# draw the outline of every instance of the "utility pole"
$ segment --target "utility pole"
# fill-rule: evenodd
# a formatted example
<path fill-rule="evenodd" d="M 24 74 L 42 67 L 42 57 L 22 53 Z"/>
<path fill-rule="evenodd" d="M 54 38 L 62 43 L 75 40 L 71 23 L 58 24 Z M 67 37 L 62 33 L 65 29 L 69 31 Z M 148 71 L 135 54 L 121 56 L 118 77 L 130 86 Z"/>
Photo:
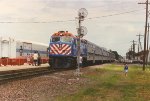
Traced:
<path fill-rule="evenodd" d="M 150 27 L 148 22 L 148 27 L 147 38 L 147 50 L 149 50 L 148 45 L 149 47 L 149 27 Z"/>
<path fill-rule="evenodd" d="M 131 44 L 131 50 L 132 52 L 132 48 L 133 48 Z"/>
<path fill-rule="evenodd" d="M 141 36 L 144 36 L 140 34 L 139 35 L 135 35 L 139 37 L 138 40 L 138 54 L 141 48 L 142 51 L 141 41 L 139 40 L 141 40 Z"/>
<path fill-rule="evenodd" d="M 131 59 L 131 54 L 130 56 L 131 51 L 130 47 L 129 50 L 127 54 L 126 53 L 126 57 L 127 59 Z"/>
<path fill-rule="evenodd" d="M 135 44 L 136 46 L 135 42 L 137 42 L 133 40 L 132 42 L 133 42 L 132 46 L 133 44 L 133 59 L 135 59 Z"/>
<path fill-rule="evenodd" d="M 148 4 L 150 4 L 148 1 L 148 0 L 145 1 L 147 2 L 143 3 L 137 3 L 140 4 L 146 4 L 146 15 L 145 28 L 144 41 L 144 48 L 143 61 L 143 71 L 145 71 L 145 67 L 146 53 L 146 37 L 147 29 L 148 15 Z"/>
<path fill-rule="evenodd" d="M 148 64 L 148 60 L 149 48 L 148 49 L 149 43 L 149 27 L 150 27 L 148 22 L 148 26 L 146 27 L 148 27 L 147 36 L 147 47 L 146 51 L 147 49 L 146 60 L 146 66 Z"/>
<path fill-rule="evenodd" d="M 130 58 L 132 61 L 133 55 L 133 53 L 132 48 L 133 48 L 131 43 L 130 54 Z"/>
<path fill-rule="evenodd" d="M 0 50 L 3 50 L 1 49 L 2 47 L 1 48 L 2 41 L 2 37 L 0 37 Z M 2 57 L 2 51 L 0 51 L 0 58 L 3 58 Z M 0 59 L 0 67 L 2 64 L 2 60 Z"/>

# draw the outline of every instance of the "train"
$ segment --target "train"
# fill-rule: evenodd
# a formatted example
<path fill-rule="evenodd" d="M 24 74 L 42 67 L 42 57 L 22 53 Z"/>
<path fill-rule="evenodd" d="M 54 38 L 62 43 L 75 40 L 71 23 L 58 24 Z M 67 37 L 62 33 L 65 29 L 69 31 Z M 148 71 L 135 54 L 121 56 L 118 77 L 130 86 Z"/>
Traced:
<path fill-rule="evenodd" d="M 49 50 L 49 64 L 51 68 L 77 68 L 77 64 L 78 46 L 79 38 L 71 33 L 67 31 L 59 31 L 55 33 L 50 37 Z M 115 59 L 115 54 L 110 51 L 109 51 L 102 47 L 100 47 L 97 45 L 87 40 L 81 38 L 80 47 L 80 55 L 82 56 L 83 60 L 83 66 L 85 66 L 93 64 L 97 64 L 109 62 L 113 62 Z"/>

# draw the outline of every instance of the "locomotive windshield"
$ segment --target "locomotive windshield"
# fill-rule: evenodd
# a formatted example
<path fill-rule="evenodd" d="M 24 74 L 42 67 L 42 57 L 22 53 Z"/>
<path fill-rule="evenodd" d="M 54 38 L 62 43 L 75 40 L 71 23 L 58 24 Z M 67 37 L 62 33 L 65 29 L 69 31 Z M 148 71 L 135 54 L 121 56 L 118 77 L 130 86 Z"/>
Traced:
<path fill-rule="evenodd" d="M 61 42 L 72 42 L 72 37 L 66 36 L 62 36 L 61 38 Z"/>
<path fill-rule="evenodd" d="M 52 42 L 59 42 L 60 41 L 60 37 L 52 37 L 51 43 Z"/>
<path fill-rule="evenodd" d="M 68 36 L 62 36 L 60 37 L 53 37 L 51 38 L 51 42 L 70 42 L 68 43 L 72 42 L 72 37 Z"/>

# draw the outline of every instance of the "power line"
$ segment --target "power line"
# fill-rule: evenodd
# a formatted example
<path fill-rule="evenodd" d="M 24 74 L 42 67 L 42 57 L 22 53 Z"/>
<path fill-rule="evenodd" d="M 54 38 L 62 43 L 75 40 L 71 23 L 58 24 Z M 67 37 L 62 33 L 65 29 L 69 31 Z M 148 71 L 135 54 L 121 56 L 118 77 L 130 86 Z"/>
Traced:
<path fill-rule="evenodd" d="M 106 15 L 98 17 L 87 18 L 90 19 L 95 19 L 100 18 L 113 16 L 126 14 L 129 13 L 131 13 L 143 10 L 145 9 L 140 9 L 142 10 L 135 10 L 124 12 L 111 14 L 110 15 Z"/>
<path fill-rule="evenodd" d="M 97 17 L 86 18 L 89 20 L 94 19 L 96 19 L 108 17 L 120 15 L 132 13 L 137 12 L 145 9 L 141 9 L 139 10 L 135 10 L 123 12 L 111 14 Z M 48 23 L 61 22 L 65 22 L 76 21 L 74 20 L 63 20 L 65 21 L 61 20 L 59 21 L 40 21 L 28 22 L 24 22 L 20 21 L 22 22 L 17 21 L 19 22 L 15 21 L 17 22 L 9 21 L 5 21 L 7 22 L 0 21 L 0 23 Z"/>
<path fill-rule="evenodd" d="M 99 8 L 108 7 L 105 5 L 101 5 L 99 6 L 89 7 L 92 8 Z M 116 1 L 115 3 L 113 2 L 114 3 L 110 5 L 120 5 L 124 2 L 120 1 L 121 2 Z M 96 2 L 95 1 L 95 3 L 96 3 Z"/>
<path fill-rule="evenodd" d="M 74 20 L 68 20 L 62 21 L 64 20 L 60 21 L 40 21 L 28 22 L 22 22 L 24 21 L 18 22 L 20 21 L 16 22 L 18 21 L 14 22 L 12 21 L 4 22 L 0 21 L 0 23 L 50 23 L 59 22 L 63 22 L 76 21 Z"/>
<path fill-rule="evenodd" d="M 94 8 L 99 9 L 100 8 L 104 9 L 103 8 L 114 6 L 118 6 L 117 5 L 122 7 L 122 9 L 127 9 L 128 7 L 133 7 L 128 9 L 134 9 L 136 7 L 130 6 L 133 4 L 128 2 L 129 1 L 119 1 L 121 2 L 116 1 L 118 2 L 108 3 L 108 5 L 103 5 L 91 7 L 89 7 L 93 9 Z M 119 9 L 116 7 L 114 8 L 109 9 L 111 10 L 119 11 L 121 9 Z M 136 2 L 138 1 L 134 1 L 133 3 Z M 116 10 L 115 8 L 116 8 L 118 9 Z"/>

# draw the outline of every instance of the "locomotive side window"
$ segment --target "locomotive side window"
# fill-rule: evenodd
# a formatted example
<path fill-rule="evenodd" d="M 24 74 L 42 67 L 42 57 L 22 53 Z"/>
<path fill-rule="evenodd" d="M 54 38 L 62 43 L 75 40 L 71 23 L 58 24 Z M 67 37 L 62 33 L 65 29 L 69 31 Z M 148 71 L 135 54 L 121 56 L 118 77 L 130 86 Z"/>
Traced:
<path fill-rule="evenodd" d="M 60 41 L 60 37 L 52 37 L 51 42 L 56 42 Z"/>
<path fill-rule="evenodd" d="M 62 36 L 61 39 L 62 42 L 72 42 L 72 37 L 64 36 Z"/>

